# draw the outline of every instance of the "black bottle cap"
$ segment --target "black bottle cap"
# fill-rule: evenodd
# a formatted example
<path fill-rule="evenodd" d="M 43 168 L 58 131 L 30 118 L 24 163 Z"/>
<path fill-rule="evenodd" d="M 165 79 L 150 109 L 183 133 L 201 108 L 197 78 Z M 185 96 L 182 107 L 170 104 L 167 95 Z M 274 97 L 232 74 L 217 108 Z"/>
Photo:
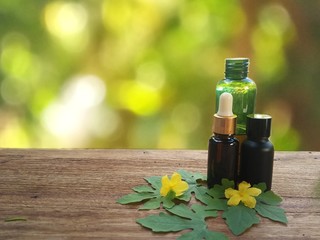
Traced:
<path fill-rule="evenodd" d="M 247 124 L 246 128 L 247 136 L 252 137 L 268 137 L 270 136 L 271 124 L 272 117 L 270 115 L 262 114 L 249 114 L 247 117 Z"/>

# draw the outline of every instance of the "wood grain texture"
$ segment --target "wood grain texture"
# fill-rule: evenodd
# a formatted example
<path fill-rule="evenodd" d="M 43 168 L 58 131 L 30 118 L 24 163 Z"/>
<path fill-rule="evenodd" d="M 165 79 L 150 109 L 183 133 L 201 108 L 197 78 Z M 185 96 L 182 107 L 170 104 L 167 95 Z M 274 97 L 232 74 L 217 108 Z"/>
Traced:
<path fill-rule="evenodd" d="M 175 239 L 180 233 L 155 234 L 135 223 L 135 219 L 149 215 L 153 211 L 138 211 L 137 205 L 122 205 L 115 203 L 119 197 L 132 192 L 131 188 L 138 185 L 145 184 L 143 178 L 149 176 L 170 174 L 174 171 L 180 169 L 206 174 L 206 164 L 207 152 L 194 150 L 47 150 L 17 149 L 0 149 L 0 239 Z M 320 152 L 277 152 L 275 156 L 273 183 L 273 190 L 284 198 L 283 206 L 286 210 L 289 221 L 288 225 L 273 222 L 262 218 L 262 224 L 255 226 L 237 238 L 229 231 L 221 218 L 212 219 L 208 220 L 210 229 L 226 233 L 232 239 L 320 239 Z M 10 217 L 22 217 L 27 221 L 20 221 L 4 222 Z"/>

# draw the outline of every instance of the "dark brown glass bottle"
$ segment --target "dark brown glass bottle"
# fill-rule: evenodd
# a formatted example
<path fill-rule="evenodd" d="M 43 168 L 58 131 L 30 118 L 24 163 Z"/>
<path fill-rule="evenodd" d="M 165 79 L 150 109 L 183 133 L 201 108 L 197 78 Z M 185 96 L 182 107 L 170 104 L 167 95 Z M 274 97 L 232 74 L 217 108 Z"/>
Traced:
<path fill-rule="evenodd" d="M 242 181 L 246 181 L 252 185 L 264 182 L 267 186 L 267 190 L 271 190 L 272 182 L 273 167 L 274 149 L 273 144 L 269 141 L 271 125 L 271 116 L 263 114 L 251 114 L 247 116 L 247 139 L 242 143 L 241 148 L 241 156 L 240 177 Z"/>
<path fill-rule="evenodd" d="M 221 180 L 224 178 L 231 180 L 237 181 L 237 171 L 239 144 L 238 140 L 234 137 L 236 126 L 236 116 L 232 112 L 232 101 L 233 99 L 231 93 L 223 93 L 220 97 L 219 108 L 218 112 L 214 116 L 213 132 L 213 136 L 209 139 L 208 150 L 208 154 L 207 177 L 208 188 L 212 188 L 216 184 L 221 184 Z"/>
<path fill-rule="evenodd" d="M 228 135 L 216 134 L 209 139 L 208 156 L 208 176 L 207 178 L 208 188 L 212 188 L 216 184 L 221 184 L 221 180 L 224 178 L 231 180 L 237 181 L 237 163 L 239 147 L 239 143 L 237 139 L 232 135 Z"/>

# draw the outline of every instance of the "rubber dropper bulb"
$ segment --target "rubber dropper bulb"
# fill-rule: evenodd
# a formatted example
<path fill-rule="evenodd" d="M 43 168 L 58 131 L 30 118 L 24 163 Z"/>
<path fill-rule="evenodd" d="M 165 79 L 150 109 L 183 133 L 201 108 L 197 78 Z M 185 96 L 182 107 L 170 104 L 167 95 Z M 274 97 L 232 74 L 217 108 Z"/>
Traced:
<path fill-rule="evenodd" d="M 229 93 L 225 92 L 220 95 L 219 102 L 219 107 L 218 111 L 214 116 L 213 133 L 217 134 L 230 135 L 235 133 L 236 123 L 236 118 L 237 116 L 233 114 L 232 108 L 233 102 L 233 96 Z"/>
<path fill-rule="evenodd" d="M 220 95 L 219 106 L 219 108 L 217 114 L 218 116 L 225 117 L 229 117 L 233 116 L 232 108 L 233 100 L 233 96 L 229 93 L 225 92 Z"/>

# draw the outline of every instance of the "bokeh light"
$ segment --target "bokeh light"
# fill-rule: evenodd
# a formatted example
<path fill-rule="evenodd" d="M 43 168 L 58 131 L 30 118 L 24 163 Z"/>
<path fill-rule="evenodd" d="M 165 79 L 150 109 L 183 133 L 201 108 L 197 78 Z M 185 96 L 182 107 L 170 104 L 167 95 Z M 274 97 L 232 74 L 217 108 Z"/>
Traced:
<path fill-rule="evenodd" d="M 43 125 L 47 131 L 57 138 L 59 146 L 75 147 L 76 146 L 86 146 L 87 143 L 92 133 L 97 134 L 97 129 L 94 125 L 99 124 L 103 124 L 103 127 L 99 127 L 102 132 L 108 124 L 108 122 L 104 122 L 97 120 L 101 117 L 99 112 L 103 112 L 103 108 L 101 104 L 105 97 L 106 93 L 106 88 L 104 82 L 96 76 L 88 75 L 81 76 L 78 76 L 69 80 L 63 88 L 58 99 L 53 102 L 44 110 L 42 118 Z M 112 128 L 114 128 L 115 123 L 111 122 Z M 106 118 L 105 114 L 100 114 L 105 118 Z"/>
<path fill-rule="evenodd" d="M 73 52 L 77 52 L 82 50 L 85 46 L 88 40 L 88 33 L 86 30 L 88 18 L 86 8 L 80 3 L 68 1 L 54 1 L 47 4 L 44 10 L 44 18 L 45 24 L 49 32 L 50 33 L 59 40 L 66 50 Z"/>
<path fill-rule="evenodd" d="M 287 70 L 287 66 L 285 52 L 285 48 L 292 39 L 294 35 L 294 30 L 290 16 L 285 8 L 278 4 L 272 4 L 264 7 L 259 14 L 258 23 L 252 35 L 252 42 L 255 52 L 257 64 L 257 70 L 264 76 L 263 80 L 273 81 L 277 81 L 281 80 L 281 76 L 283 76 Z"/>
<path fill-rule="evenodd" d="M 215 110 L 215 85 L 224 75 L 224 59 L 228 57 L 249 57 L 251 61 L 249 75 L 256 83 L 258 87 L 256 112 L 273 115 L 272 140 L 277 150 L 319 150 L 316 127 L 320 119 L 318 107 L 320 82 L 316 79 L 319 73 L 319 23 L 318 10 L 320 6 L 316 1 L 291 1 L 253 2 L 238 0 L 171 1 L 167 0 L 113 0 L 93 1 L 77 0 L 29 1 L 27 5 L 21 0 L 0 1 L 0 147 L 73 147 L 96 148 L 163 148 L 206 149 L 208 139 L 211 134 L 212 116 Z"/>

